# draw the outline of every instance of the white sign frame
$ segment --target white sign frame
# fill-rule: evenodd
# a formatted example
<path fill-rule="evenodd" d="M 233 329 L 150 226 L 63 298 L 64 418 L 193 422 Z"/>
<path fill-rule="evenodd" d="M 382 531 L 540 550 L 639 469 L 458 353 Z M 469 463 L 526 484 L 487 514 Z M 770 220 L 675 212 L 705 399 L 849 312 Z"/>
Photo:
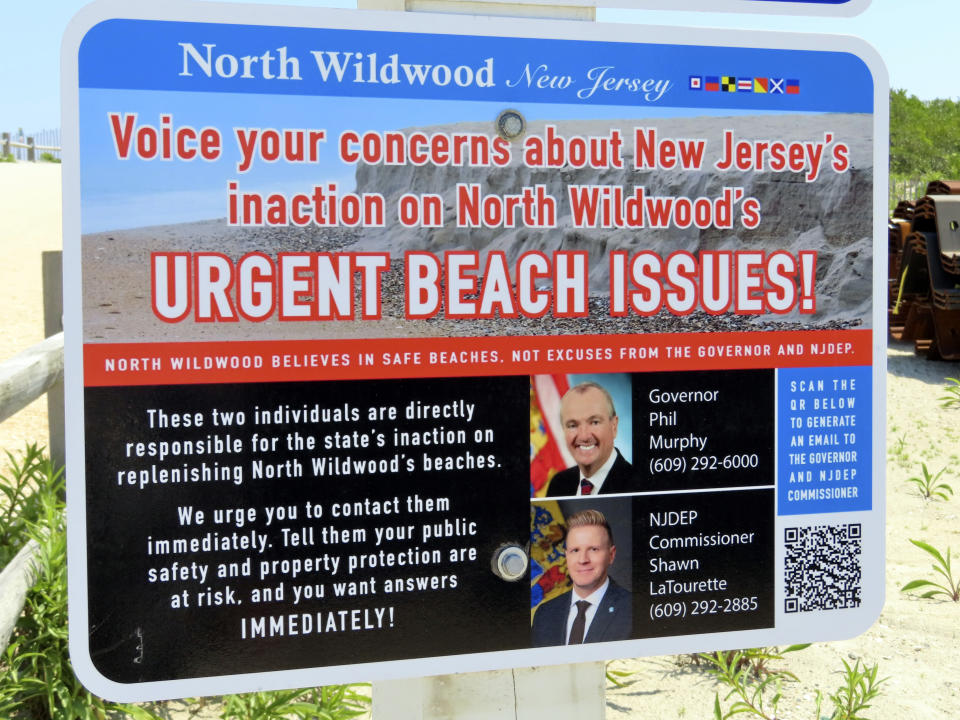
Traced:
<path fill-rule="evenodd" d="M 597 24 L 477 17 L 466 30 L 461 20 L 451 16 L 246 5 L 170 2 L 161 9 L 154 4 L 104 0 L 84 8 L 67 27 L 62 50 L 64 305 L 67 428 L 67 460 L 70 503 L 68 513 L 71 657 L 77 674 L 87 687 L 99 695 L 124 702 L 380 679 L 389 679 L 567 662 L 568 656 L 549 648 L 426 658 L 127 684 L 116 683 L 98 673 L 87 652 L 87 522 L 84 472 L 85 444 L 82 410 L 84 404 L 80 235 L 81 191 L 78 119 L 79 98 L 77 56 L 80 44 L 88 30 L 101 21 L 112 18 L 372 30 L 388 32 L 429 32 L 470 35 L 635 42 L 640 41 L 692 45 L 853 52 L 867 64 L 874 78 L 874 193 L 873 394 L 873 509 L 867 513 L 850 513 L 851 521 L 868 515 L 876 521 L 864 560 L 864 586 L 867 591 L 857 622 L 823 613 L 818 624 L 791 622 L 778 609 L 776 629 L 658 638 L 580 646 L 574 656 L 577 662 L 607 660 L 613 657 L 686 653 L 717 647 L 746 647 L 843 639 L 864 632 L 879 615 L 883 605 L 884 545 L 885 401 L 886 211 L 888 112 L 888 80 L 881 58 L 869 45 L 855 38 L 687 28 Z M 716 3 L 705 0 L 695 5 L 717 10 Z M 776 518 L 777 531 L 781 531 L 782 518 Z M 846 514 L 830 518 L 845 522 Z M 119 603 L 124 589 L 117 588 Z"/>

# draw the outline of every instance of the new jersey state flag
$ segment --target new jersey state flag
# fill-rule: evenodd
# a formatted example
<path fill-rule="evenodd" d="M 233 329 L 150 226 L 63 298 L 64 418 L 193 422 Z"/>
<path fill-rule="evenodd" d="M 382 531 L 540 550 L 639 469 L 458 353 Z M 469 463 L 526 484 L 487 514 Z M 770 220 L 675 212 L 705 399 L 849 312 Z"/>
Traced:
<path fill-rule="evenodd" d="M 533 615 L 539 605 L 567 591 L 570 587 L 570 582 L 567 572 L 563 541 L 566 529 L 565 519 L 556 500 L 541 500 L 531 504 L 530 574 L 531 578 L 531 624 L 533 619 Z"/>

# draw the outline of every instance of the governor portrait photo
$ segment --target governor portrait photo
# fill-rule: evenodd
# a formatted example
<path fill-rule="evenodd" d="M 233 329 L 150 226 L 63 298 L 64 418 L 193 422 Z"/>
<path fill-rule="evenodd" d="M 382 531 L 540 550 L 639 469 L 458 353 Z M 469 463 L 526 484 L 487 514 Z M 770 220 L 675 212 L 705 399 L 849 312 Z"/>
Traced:
<path fill-rule="evenodd" d="M 534 497 L 577 497 L 635 493 L 641 490 L 638 476 L 629 460 L 632 455 L 632 411 L 630 375 L 625 374 L 538 376 L 532 377 L 531 426 L 531 486 Z"/>

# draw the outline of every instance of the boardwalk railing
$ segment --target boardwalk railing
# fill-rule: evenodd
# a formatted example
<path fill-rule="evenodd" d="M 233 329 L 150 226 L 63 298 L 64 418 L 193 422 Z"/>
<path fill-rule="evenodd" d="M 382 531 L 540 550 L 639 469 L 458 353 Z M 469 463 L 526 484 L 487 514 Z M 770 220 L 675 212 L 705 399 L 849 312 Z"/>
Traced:
<path fill-rule="evenodd" d="M 22 133 L 14 134 L 7 132 L 0 133 L 0 156 L 11 156 L 18 160 L 26 160 L 30 162 L 38 161 L 43 153 L 48 153 L 56 159 L 60 159 L 61 148 L 60 141 L 60 130 L 44 130 L 26 135 Z"/>

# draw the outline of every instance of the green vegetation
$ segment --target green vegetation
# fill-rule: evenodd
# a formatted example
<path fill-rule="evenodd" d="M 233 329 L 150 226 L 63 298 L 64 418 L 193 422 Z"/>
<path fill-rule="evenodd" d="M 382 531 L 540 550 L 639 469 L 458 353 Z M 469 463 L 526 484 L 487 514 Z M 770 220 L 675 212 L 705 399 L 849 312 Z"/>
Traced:
<path fill-rule="evenodd" d="M 945 394 L 939 398 L 941 407 L 948 409 L 955 409 L 960 408 L 960 379 L 951 377 L 948 377 L 944 379 L 948 382 L 944 389 Z"/>
<path fill-rule="evenodd" d="M 65 497 L 62 469 L 56 469 L 38 446 L 30 445 L 18 457 L 8 453 L 9 474 L 0 476 L 0 566 L 4 565 L 31 539 L 38 543 L 35 584 L 27 595 L 24 608 L 8 647 L 0 656 L 0 717 L 12 720 L 104 720 L 108 718 L 131 718 L 135 720 L 163 720 L 170 715 L 162 703 L 139 705 L 112 703 L 89 693 L 76 678 L 68 656 Z M 278 720 L 282 718 L 308 718 L 320 720 L 348 720 L 368 711 L 370 698 L 354 690 L 357 686 L 340 686 L 244 694 L 220 698 L 222 720 Z M 191 706 L 203 705 L 203 701 L 191 701 Z"/>
<path fill-rule="evenodd" d="M 62 496 L 64 492 L 62 473 L 53 471 L 49 460 L 44 457 L 42 449 L 32 443 L 18 456 L 5 451 L 9 468 L 8 474 L 0 474 L 0 568 L 4 567 L 27 542 L 29 529 L 37 524 L 43 516 L 45 496 Z M 42 488 L 42 492 L 33 492 L 36 487 Z"/>
<path fill-rule="evenodd" d="M 746 715 L 768 720 L 777 720 L 777 709 L 782 696 L 781 688 L 785 681 L 798 681 L 797 677 L 789 671 L 769 668 L 768 661 L 782 658 L 783 653 L 802 649 L 810 645 L 794 645 L 781 652 L 776 648 L 761 648 L 704 654 L 699 657 L 708 662 L 708 669 L 721 684 L 730 689 L 722 702 L 718 692 L 715 696 L 713 711 L 714 720 L 727 720 L 738 715 Z M 828 695 L 834 709 L 830 715 L 821 715 L 824 695 L 817 689 L 815 696 L 813 715 L 814 720 L 869 720 L 861 714 L 880 693 L 880 685 L 885 681 L 877 679 L 878 665 L 868 668 L 858 661 L 852 667 L 844 660 L 843 682 L 835 693 Z M 723 703 L 732 701 L 726 710 Z"/>
<path fill-rule="evenodd" d="M 905 445 L 907 437 L 907 433 L 903 433 L 900 437 L 897 438 L 895 450 L 895 455 L 905 455 Z"/>
<path fill-rule="evenodd" d="M 18 461 L 8 453 L 12 468 L 10 476 L 3 478 L 3 510 L 4 552 L 10 559 L 17 549 L 31 539 L 38 543 L 35 584 L 27 595 L 23 613 L 17 623 L 11 642 L 3 654 L 0 669 L 0 717 L 46 720 L 101 720 L 109 712 L 124 712 L 140 720 L 146 720 L 157 717 L 143 708 L 109 703 L 90 694 L 77 680 L 69 660 L 67 645 L 66 540 L 64 519 L 65 496 L 61 470 L 56 470 L 35 445 L 30 445 Z"/>
<path fill-rule="evenodd" d="M 722 709 L 719 693 L 715 695 L 714 720 L 723 720 L 744 713 L 771 720 L 776 718 L 778 705 L 781 698 L 781 687 L 784 681 L 797 682 L 798 678 L 791 672 L 781 669 L 772 669 L 770 661 L 782 660 L 784 654 L 808 648 L 809 644 L 790 646 L 781 651 L 778 647 L 751 648 L 732 651 L 721 651 L 700 654 L 699 658 L 707 662 L 707 670 L 722 684 L 730 688 L 723 702 L 736 698 L 726 711 Z"/>
<path fill-rule="evenodd" d="M 736 669 L 747 669 L 754 678 L 762 678 L 779 671 L 773 670 L 769 664 L 773 661 L 781 661 L 785 654 L 803 650 L 809 647 L 811 643 L 792 645 L 782 650 L 775 646 L 771 647 L 748 648 L 737 651 L 730 651 L 726 652 L 728 661 L 732 659 L 734 652 L 739 653 L 739 658 Z M 795 679 L 791 673 L 780 671 L 791 678 Z"/>
<path fill-rule="evenodd" d="M 844 659 L 844 684 L 834 693 L 829 696 L 834 706 L 834 711 L 830 716 L 830 720 L 867 720 L 860 712 L 870 707 L 870 703 L 880 694 L 880 686 L 886 679 L 877 679 L 878 665 L 861 668 L 859 658 L 852 668 Z"/>
<path fill-rule="evenodd" d="M 743 651 L 717 652 L 701 656 L 709 663 L 708 669 L 720 683 L 730 688 L 724 699 L 725 703 L 735 698 L 729 708 L 725 710 L 721 704 L 719 693 L 715 694 L 713 713 L 715 720 L 725 720 L 739 714 L 747 714 L 767 720 L 774 720 L 777 715 L 777 708 L 782 695 L 781 687 L 784 680 L 796 681 L 797 677 L 786 671 L 772 671 L 761 677 L 756 677 L 744 663 Z"/>
<path fill-rule="evenodd" d="M 922 101 L 900 89 L 890 91 L 890 179 L 921 178 L 926 181 L 934 179 L 960 179 L 960 102 L 943 99 Z"/>
<path fill-rule="evenodd" d="M 16 159 L 13 154 L 9 153 L 4 154 L 0 154 L 0 163 L 15 163 Z"/>
<path fill-rule="evenodd" d="M 949 500 L 947 493 L 952 495 L 953 491 L 950 485 L 939 481 L 945 471 L 946 466 L 934 475 L 931 475 L 925 463 L 921 463 L 923 477 L 910 477 L 906 481 L 916 485 L 924 499 L 931 499 L 937 497 L 943 500 Z"/>
<path fill-rule="evenodd" d="M 290 718 L 296 718 L 304 720 L 348 720 L 364 713 L 368 710 L 369 701 L 367 697 L 359 694 L 349 686 L 340 685 L 306 690 L 295 690 L 251 693 L 224 697 L 224 708 L 220 717 L 224 720 L 286 720 Z"/>
<path fill-rule="evenodd" d="M 606 680 L 616 687 L 625 687 L 634 681 L 635 673 L 631 671 L 615 669 L 614 664 L 619 661 L 608 661 L 605 665 L 605 674 Z"/>
<path fill-rule="evenodd" d="M 933 598 L 942 594 L 955 602 L 960 602 L 960 580 L 956 580 L 952 577 L 951 558 L 950 548 L 948 548 L 945 556 L 932 546 L 924 542 L 910 539 L 910 542 L 924 551 L 934 558 L 935 562 L 931 567 L 935 572 L 942 576 L 947 585 L 929 580 L 921 579 L 911 581 L 901 588 L 901 593 L 923 587 L 933 587 L 919 596 L 923 598 Z"/>
<path fill-rule="evenodd" d="M 52 153 L 48 152 L 42 152 L 40 156 L 41 161 L 55 163 L 61 163 L 61 160 L 53 155 Z"/>
<path fill-rule="evenodd" d="M 906 448 L 907 433 L 903 432 L 897 439 L 894 444 L 888 446 L 888 458 L 895 460 L 900 467 L 907 468 L 909 465 L 909 454 Z M 896 427 L 890 429 L 895 431 Z"/>

